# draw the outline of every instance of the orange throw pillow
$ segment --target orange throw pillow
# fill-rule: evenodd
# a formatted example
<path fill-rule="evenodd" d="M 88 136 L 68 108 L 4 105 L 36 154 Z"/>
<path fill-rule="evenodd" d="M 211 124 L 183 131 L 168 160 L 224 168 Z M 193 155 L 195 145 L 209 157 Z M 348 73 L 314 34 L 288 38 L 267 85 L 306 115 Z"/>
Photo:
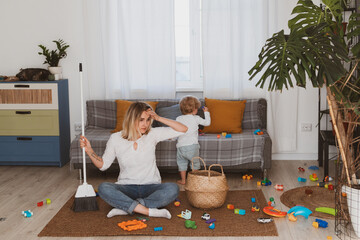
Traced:
<path fill-rule="evenodd" d="M 210 113 L 211 119 L 211 125 L 204 128 L 203 132 L 212 133 L 219 133 L 223 132 L 232 133 L 242 133 L 242 123 L 246 100 L 238 101 L 231 101 L 212 99 L 205 98 L 205 105 L 208 109 Z"/>
<path fill-rule="evenodd" d="M 118 132 L 122 130 L 123 121 L 126 113 L 128 109 L 133 102 L 132 101 L 120 100 L 115 100 L 115 101 L 117 105 L 117 111 L 116 124 L 116 128 L 111 132 L 113 133 Z M 158 102 L 145 102 L 150 105 L 155 112 L 155 110 L 158 103 Z"/>

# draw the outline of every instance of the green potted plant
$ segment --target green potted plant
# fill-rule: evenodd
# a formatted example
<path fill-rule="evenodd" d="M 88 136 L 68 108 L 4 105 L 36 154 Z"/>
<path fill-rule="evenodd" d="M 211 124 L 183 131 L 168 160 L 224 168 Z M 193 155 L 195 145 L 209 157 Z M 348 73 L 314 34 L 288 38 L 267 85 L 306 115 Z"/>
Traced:
<path fill-rule="evenodd" d="M 360 13 L 352 13 L 348 20 L 347 27 L 343 23 L 343 5 L 348 6 L 351 0 L 322 0 L 321 5 L 316 5 L 310 0 L 299 0 L 292 12 L 294 16 L 288 23 L 290 34 L 285 34 L 283 29 L 267 40 L 259 55 L 259 60 L 249 72 L 250 80 L 260 73 L 260 78 L 256 85 L 262 88 L 267 86 L 269 91 L 280 90 L 284 88 L 297 86 L 306 88 L 306 79 L 309 79 L 313 87 L 321 87 L 326 86 L 329 109 L 331 118 L 335 131 L 343 166 L 339 182 L 345 186 L 338 191 L 350 192 L 360 187 L 356 178 L 360 168 L 360 155 L 354 153 L 357 149 L 352 146 L 360 141 L 353 138 L 354 128 L 360 124 L 360 43 L 357 38 L 360 34 Z M 360 238 L 360 224 L 353 226 L 356 233 Z M 360 223 L 360 214 L 351 222 Z M 344 128 L 343 121 L 349 122 L 347 132 Z M 352 198 L 348 194 L 348 200 Z M 360 192 L 357 197 L 360 197 Z"/>
<path fill-rule="evenodd" d="M 42 51 L 37 54 L 45 56 L 45 60 L 43 64 L 47 64 L 49 65 L 48 69 L 52 75 L 53 74 L 55 76 L 55 80 L 58 80 L 60 77 L 61 72 L 62 74 L 62 68 L 63 67 L 59 66 L 59 61 L 67 56 L 67 52 L 66 51 L 69 47 L 69 45 L 65 43 L 62 39 L 58 39 L 60 40 L 56 40 L 52 41 L 56 44 L 57 48 L 58 49 L 52 50 L 50 51 L 48 48 L 43 45 L 38 45 L 41 49 Z"/>

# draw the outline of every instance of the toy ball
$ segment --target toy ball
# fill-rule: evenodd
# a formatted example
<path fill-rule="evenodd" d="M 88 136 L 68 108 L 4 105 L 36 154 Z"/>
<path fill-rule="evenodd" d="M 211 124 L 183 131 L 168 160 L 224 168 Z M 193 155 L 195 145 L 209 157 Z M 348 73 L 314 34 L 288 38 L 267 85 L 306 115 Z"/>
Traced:
<path fill-rule="evenodd" d="M 220 138 L 220 134 L 218 134 L 217 136 L 218 140 Z"/>
<path fill-rule="evenodd" d="M 209 226 L 209 229 L 214 229 L 215 227 L 215 223 L 211 223 Z"/>

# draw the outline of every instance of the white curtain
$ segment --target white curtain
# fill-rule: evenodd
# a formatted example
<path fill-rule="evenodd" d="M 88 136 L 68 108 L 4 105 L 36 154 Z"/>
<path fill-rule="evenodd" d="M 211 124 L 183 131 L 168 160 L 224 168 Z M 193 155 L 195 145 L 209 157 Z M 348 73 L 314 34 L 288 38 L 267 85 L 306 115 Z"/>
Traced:
<path fill-rule="evenodd" d="M 248 71 L 252 68 L 258 59 L 258 55 L 267 38 L 271 37 L 273 33 L 287 27 L 287 22 L 290 17 L 291 10 L 297 2 L 293 0 L 288 1 L 266 0 L 202 0 L 202 43 L 204 78 L 204 96 L 211 98 L 253 98 L 261 96 L 268 100 L 268 130 L 273 142 L 273 153 L 296 151 L 298 94 L 298 89 L 294 88 L 291 92 L 275 93 L 270 93 L 254 86 L 261 75 L 259 74 L 255 80 L 249 81 Z"/>
<path fill-rule="evenodd" d="M 110 99 L 159 98 L 175 98 L 175 55 L 174 32 L 174 8 L 173 0 L 83 0 L 84 6 L 85 63 L 84 72 L 88 81 L 89 99 Z"/>

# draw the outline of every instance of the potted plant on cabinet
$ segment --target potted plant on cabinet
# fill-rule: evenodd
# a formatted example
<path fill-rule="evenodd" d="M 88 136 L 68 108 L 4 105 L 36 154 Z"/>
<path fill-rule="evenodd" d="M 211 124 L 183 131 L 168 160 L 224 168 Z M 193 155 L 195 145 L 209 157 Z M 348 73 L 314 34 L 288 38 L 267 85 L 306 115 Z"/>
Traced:
<path fill-rule="evenodd" d="M 256 85 L 262 88 L 266 85 L 269 91 L 280 90 L 293 86 L 306 87 L 307 79 L 309 79 L 313 87 L 321 87 L 326 86 L 328 103 L 331 117 L 335 132 L 343 167 L 339 181 L 344 185 L 337 190 L 359 195 L 353 198 L 349 193 L 347 199 L 349 207 L 353 206 L 357 212 L 352 214 L 350 209 L 350 216 L 356 234 L 360 237 L 360 202 L 353 204 L 351 199 L 360 199 L 360 186 L 357 180 L 359 174 L 360 164 L 359 148 L 353 146 L 359 145 L 359 138 L 354 139 L 353 134 L 355 127 L 360 125 L 360 44 L 358 40 L 360 33 L 360 13 L 352 13 L 348 20 L 345 34 L 343 22 L 343 12 L 342 1 L 347 6 L 350 0 L 322 0 L 322 4 L 316 5 L 310 0 L 299 0 L 292 12 L 296 16 L 287 22 L 291 33 L 285 34 L 283 30 L 274 34 L 266 42 L 259 55 L 259 60 L 249 72 L 250 80 L 258 74 L 262 74 Z M 347 130 L 345 132 L 343 121 L 349 122 Z"/>
<path fill-rule="evenodd" d="M 67 52 L 66 51 L 68 47 L 69 49 L 69 45 L 65 43 L 62 39 L 58 39 L 60 40 L 54 40 L 53 42 L 56 44 L 57 48 L 56 50 L 51 50 L 51 52 L 48 48 L 43 45 L 38 45 L 41 49 L 42 51 L 37 53 L 40 55 L 44 55 L 45 56 L 45 60 L 43 64 L 49 64 L 48 70 L 55 76 L 55 80 L 58 80 L 62 72 L 62 68 L 63 67 L 59 66 L 59 61 L 67 56 Z"/>

